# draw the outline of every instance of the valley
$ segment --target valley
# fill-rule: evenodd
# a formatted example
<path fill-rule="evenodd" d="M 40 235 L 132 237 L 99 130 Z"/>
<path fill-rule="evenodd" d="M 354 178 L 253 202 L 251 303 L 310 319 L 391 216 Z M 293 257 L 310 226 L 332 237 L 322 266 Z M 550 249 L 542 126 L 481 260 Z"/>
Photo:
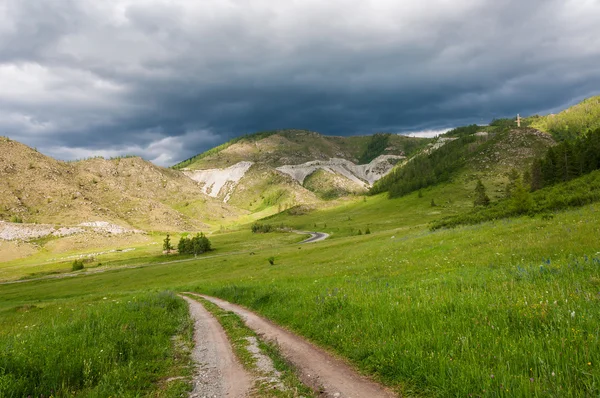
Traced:
<path fill-rule="evenodd" d="M 453 129 L 438 139 L 420 139 L 384 134 L 356 137 L 330 137 L 302 130 L 270 132 L 241 137 L 166 169 L 137 158 L 91 159 L 68 163 L 57 161 L 9 139 L 0 140 L 0 281 L 0 396 L 50 395 L 61 396 L 185 396 L 191 391 L 195 373 L 192 356 L 194 326 L 185 303 L 177 294 L 208 296 L 225 307 L 225 311 L 198 300 L 219 321 L 243 367 L 254 377 L 259 375 L 248 341 L 257 336 L 243 312 L 249 310 L 341 360 L 350 370 L 392 396 L 442 397 L 451 396 L 519 397 L 540 396 L 572 397 L 597 396 L 600 390 L 600 189 L 598 165 L 594 164 L 596 114 L 590 110 L 587 125 L 578 119 L 581 134 L 568 139 L 542 117 L 525 118 L 522 127 L 507 119 Z M 286 350 L 259 336 L 258 345 L 283 375 L 283 388 L 255 380 L 249 396 L 333 396 L 341 390 L 312 383 L 286 359 Z M 162 253 L 167 232 L 173 243 L 203 231 L 214 249 L 200 254 Z M 535 162 L 542 159 L 546 175 L 552 160 L 552 177 L 536 186 Z M 73 259 L 84 259 L 83 270 L 72 271 Z M 556 123 L 582 108 L 554 116 Z M 303 244 L 311 235 L 326 239 Z"/>

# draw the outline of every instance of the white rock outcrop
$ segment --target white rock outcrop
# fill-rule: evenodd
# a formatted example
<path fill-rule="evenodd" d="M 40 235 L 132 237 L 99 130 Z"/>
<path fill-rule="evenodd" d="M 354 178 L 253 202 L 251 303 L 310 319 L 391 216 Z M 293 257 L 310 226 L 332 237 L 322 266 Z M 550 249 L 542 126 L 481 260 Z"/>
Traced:
<path fill-rule="evenodd" d="M 391 155 L 381 155 L 368 164 L 357 165 L 348 160 L 340 158 L 332 158 L 328 160 L 318 160 L 296 165 L 285 165 L 275 168 L 279 172 L 290 176 L 299 183 L 302 184 L 307 176 L 320 169 L 342 176 L 365 188 L 371 187 L 373 183 L 381 178 L 391 170 L 395 161 L 403 159 L 406 157 Z M 182 170 L 188 177 L 202 184 L 202 191 L 209 196 L 223 198 L 224 203 L 228 201 L 239 182 L 254 163 L 249 161 L 243 161 L 224 169 Z"/>
<path fill-rule="evenodd" d="M 191 179 L 204 184 L 201 190 L 206 194 L 213 197 L 219 197 L 221 194 L 224 198 L 224 201 L 227 202 L 237 184 L 254 163 L 247 161 L 243 161 L 224 169 L 187 170 L 183 172 Z"/>
<path fill-rule="evenodd" d="M 285 165 L 277 168 L 277 170 L 292 177 L 301 184 L 303 183 L 305 178 L 319 169 L 344 176 L 354 182 L 367 188 L 372 186 L 374 182 L 386 175 L 393 167 L 391 160 L 400 160 L 405 158 L 401 156 L 389 155 L 381 155 L 368 164 L 361 165 L 357 165 L 348 160 L 339 158 L 332 158 L 327 161 L 313 161 L 298 165 Z"/>
<path fill-rule="evenodd" d="M 12 241 L 13 240 L 25 240 L 25 241 L 42 238 L 48 236 L 62 237 L 89 232 L 109 233 L 113 234 L 136 233 L 143 233 L 143 231 L 133 229 L 129 229 L 102 221 L 82 223 L 77 226 L 65 227 L 59 227 L 48 224 L 32 224 L 12 223 L 0 221 L 0 240 Z"/>

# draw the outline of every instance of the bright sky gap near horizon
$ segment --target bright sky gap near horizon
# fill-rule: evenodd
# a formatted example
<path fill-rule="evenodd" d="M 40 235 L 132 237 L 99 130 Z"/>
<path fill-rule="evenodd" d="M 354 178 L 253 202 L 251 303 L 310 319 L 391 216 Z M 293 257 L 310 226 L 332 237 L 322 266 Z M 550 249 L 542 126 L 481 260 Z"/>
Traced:
<path fill-rule="evenodd" d="M 49 2 L 34 0 L 0 0 L 0 134 L 37 148 L 40 152 L 65 160 L 94 156 L 138 155 L 162 165 L 171 165 L 239 135 L 265 130 L 289 128 L 307 129 L 330 135 L 440 131 L 458 125 L 489 122 L 492 118 L 549 113 L 600 92 L 600 0 L 512 0 L 497 2 L 489 0 L 367 1 L 342 0 L 320 1 L 168 0 L 57 0 Z"/>

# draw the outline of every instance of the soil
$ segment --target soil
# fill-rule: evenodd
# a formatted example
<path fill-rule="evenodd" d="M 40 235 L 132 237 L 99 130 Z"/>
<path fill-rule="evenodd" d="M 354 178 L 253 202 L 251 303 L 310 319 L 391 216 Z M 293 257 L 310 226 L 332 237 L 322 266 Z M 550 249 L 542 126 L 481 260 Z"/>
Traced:
<path fill-rule="evenodd" d="M 225 333 L 217 320 L 198 302 L 184 296 L 180 296 L 189 303 L 190 314 L 194 320 L 194 338 L 195 346 L 191 356 L 196 364 L 197 370 L 193 380 L 194 388 L 189 398 L 214 397 L 242 398 L 247 396 L 252 386 L 252 378 L 244 369 L 235 356 Z"/>
<path fill-rule="evenodd" d="M 202 297 L 227 311 L 232 311 L 242 318 L 248 327 L 267 340 L 276 341 L 283 355 L 298 369 L 301 380 L 320 394 L 321 397 L 344 398 L 360 398 L 397 397 L 394 393 L 378 384 L 359 374 L 346 363 L 300 337 L 282 328 L 242 307 L 217 298 L 190 293 L 190 294 Z"/>

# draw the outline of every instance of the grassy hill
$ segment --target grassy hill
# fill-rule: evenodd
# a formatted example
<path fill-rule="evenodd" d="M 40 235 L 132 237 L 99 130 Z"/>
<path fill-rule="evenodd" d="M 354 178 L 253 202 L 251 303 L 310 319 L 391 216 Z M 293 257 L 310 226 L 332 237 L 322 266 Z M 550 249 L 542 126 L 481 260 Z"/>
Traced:
<path fill-rule="evenodd" d="M 277 211 L 281 211 L 294 206 L 300 203 L 307 204 L 319 202 L 314 193 L 304 188 L 288 176 L 277 172 L 274 169 L 263 164 L 255 164 L 248 171 L 236 186 L 228 203 L 233 206 L 253 212 L 259 212 L 270 208 Z"/>
<path fill-rule="evenodd" d="M 573 106 L 557 114 L 553 114 L 545 116 L 535 116 L 525 119 L 525 123 L 529 124 L 532 127 L 551 134 L 558 140 L 571 140 L 580 135 L 600 128 L 600 96 L 595 96 L 584 100 L 580 103 Z"/>
<path fill-rule="evenodd" d="M 274 167 L 285 165 L 293 165 L 315 160 L 327 160 L 331 158 L 343 158 L 358 164 L 368 163 L 377 156 L 384 154 L 403 154 L 410 155 L 426 145 L 427 139 L 414 138 L 393 134 L 378 134 L 371 136 L 338 137 L 321 135 L 315 132 L 300 130 L 278 130 L 280 131 L 262 132 L 237 138 L 173 166 L 176 169 L 186 168 L 191 169 L 223 168 L 242 161 L 251 161 Z"/>
<path fill-rule="evenodd" d="M 224 204 L 202 194 L 197 184 L 178 171 L 159 167 L 136 157 L 107 160 L 99 158 L 67 163 L 50 158 L 24 145 L 2 137 L 0 146 L 0 220 L 17 220 L 28 223 L 44 223 L 64 225 L 75 225 L 80 223 L 101 220 L 145 230 L 187 230 L 208 229 L 210 224 L 221 223 L 224 218 L 237 218 L 241 213 L 235 208 Z"/>
<path fill-rule="evenodd" d="M 508 181 L 507 176 L 513 168 L 522 173 L 529 169 L 533 160 L 544 156 L 548 148 L 556 143 L 549 135 L 530 128 L 497 129 L 493 132 L 478 134 L 474 131 L 485 129 L 476 126 L 468 130 L 457 129 L 457 133 L 438 138 L 431 148 L 407 162 L 397 166 L 390 173 L 374 184 L 370 194 L 386 192 L 392 197 L 396 197 L 441 183 L 451 181 L 464 184 L 465 189 L 470 189 L 473 182 L 479 178 L 485 181 L 493 191 L 502 192 L 504 186 Z"/>

